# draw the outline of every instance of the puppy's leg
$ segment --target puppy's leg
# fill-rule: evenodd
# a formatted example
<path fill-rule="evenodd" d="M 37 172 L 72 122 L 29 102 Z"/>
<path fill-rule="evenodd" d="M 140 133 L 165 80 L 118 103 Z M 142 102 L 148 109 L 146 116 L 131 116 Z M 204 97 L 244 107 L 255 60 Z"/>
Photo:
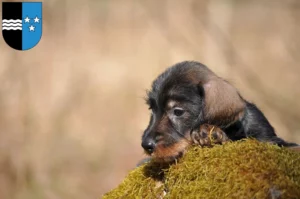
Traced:
<path fill-rule="evenodd" d="M 211 146 L 215 144 L 222 144 L 230 140 L 224 132 L 219 128 L 215 126 L 206 124 L 204 124 L 200 126 L 200 128 L 191 132 L 191 137 L 192 143 L 202 146 Z"/>

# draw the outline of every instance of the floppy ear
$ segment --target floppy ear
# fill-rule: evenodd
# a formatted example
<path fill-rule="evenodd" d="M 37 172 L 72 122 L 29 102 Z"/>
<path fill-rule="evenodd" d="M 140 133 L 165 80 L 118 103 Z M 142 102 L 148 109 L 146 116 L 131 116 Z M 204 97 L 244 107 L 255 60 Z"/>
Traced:
<path fill-rule="evenodd" d="M 227 125 L 235 121 L 241 112 L 244 110 L 245 104 L 244 100 L 241 97 L 238 92 L 234 87 L 224 80 L 220 78 L 216 77 L 203 84 L 201 82 L 199 86 L 203 90 L 204 94 L 204 103 L 203 118 L 206 122 L 216 124 L 223 125 L 223 124 Z"/>

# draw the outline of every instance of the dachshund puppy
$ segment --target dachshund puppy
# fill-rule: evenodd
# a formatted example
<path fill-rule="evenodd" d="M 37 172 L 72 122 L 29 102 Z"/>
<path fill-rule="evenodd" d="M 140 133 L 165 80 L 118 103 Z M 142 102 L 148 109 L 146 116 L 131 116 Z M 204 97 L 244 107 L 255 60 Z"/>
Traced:
<path fill-rule="evenodd" d="M 146 102 L 152 112 L 149 124 L 142 137 L 142 146 L 147 154 L 151 156 L 155 160 L 165 162 L 173 161 L 182 156 L 186 148 L 192 143 L 196 143 L 203 146 L 211 144 L 208 136 L 213 136 L 218 143 L 222 143 L 231 140 L 238 140 L 244 138 L 251 137 L 263 142 L 268 142 L 276 144 L 280 146 L 296 146 L 296 144 L 287 142 L 276 136 L 275 131 L 262 112 L 253 104 L 243 99 L 237 90 L 230 84 L 215 74 L 203 64 L 196 62 L 190 62 L 186 61 L 177 64 L 169 68 L 155 79 L 150 90 L 147 94 Z"/>

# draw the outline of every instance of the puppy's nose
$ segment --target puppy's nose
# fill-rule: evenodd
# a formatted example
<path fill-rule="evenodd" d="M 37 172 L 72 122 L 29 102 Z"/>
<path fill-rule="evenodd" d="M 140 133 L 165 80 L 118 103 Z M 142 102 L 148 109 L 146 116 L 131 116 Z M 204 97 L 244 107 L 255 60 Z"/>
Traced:
<path fill-rule="evenodd" d="M 142 142 L 142 146 L 149 154 L 153 153 L 153 152 L 155 148 L 155 144 L 154 140 L 150 139 L 147 139 Z"/>

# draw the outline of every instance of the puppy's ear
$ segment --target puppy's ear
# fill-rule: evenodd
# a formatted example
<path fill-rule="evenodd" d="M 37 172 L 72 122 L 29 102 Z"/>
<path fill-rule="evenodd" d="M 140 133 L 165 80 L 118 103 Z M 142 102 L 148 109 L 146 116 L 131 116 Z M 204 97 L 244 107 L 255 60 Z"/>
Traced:
<path fill-rule="evenodd" d="M 216 78 L 211 79 L 205 83 L 200 83 L 199 86 L 200 93 L 204 98 L 204 102 L 203 119 L 208 122 L 212 122 L 220 125 L 224 124 L 228 124 L 235 121 L 238 115 L 242 112 L 245 106 L 245 102 L 241 97 L 238 92 L 234 87 L 224 80 L 220 78 L 216 77 Z"/>

